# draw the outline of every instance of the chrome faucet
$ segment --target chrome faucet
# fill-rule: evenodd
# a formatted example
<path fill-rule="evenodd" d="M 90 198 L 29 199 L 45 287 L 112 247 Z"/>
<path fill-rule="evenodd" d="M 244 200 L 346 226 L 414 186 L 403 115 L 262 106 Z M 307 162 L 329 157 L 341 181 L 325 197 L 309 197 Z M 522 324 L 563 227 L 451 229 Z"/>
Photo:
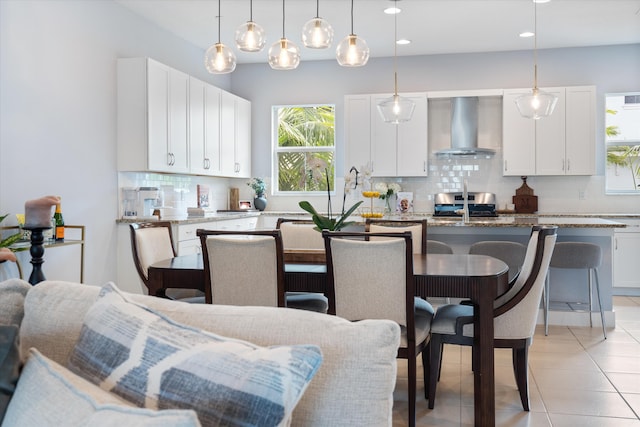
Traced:
<path fill-rule="evenodd" d="M 463 222 L 468 224 L 469 220 L 469 216 L 468 195 L 468 183 L 466 179 L 463 182 Z"/>

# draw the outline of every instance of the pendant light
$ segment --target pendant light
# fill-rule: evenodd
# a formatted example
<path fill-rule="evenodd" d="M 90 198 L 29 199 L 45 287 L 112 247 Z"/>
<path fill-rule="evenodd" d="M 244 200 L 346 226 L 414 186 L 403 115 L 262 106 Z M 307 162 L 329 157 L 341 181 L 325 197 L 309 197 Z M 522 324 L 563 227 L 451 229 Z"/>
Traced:
<path fill-rule="evenodd" d="M 333 40 L 334 31 L 330 24 L 319 16 L 319 0 L 316 0 L 316 17 L 306 22 L 302 30 L 302 38 L 304 46 L 308 48 L 319 49 L 329 48 Z"/>
<path fill-rule="evenodd" d="M 250 20 L 237 28 L 235 34 L 235 42 L 239 50 L 247 52 L 259 52 L 264 48 L 266 40 L 264 29 L 258 24 L 253 21 L 252 12 L 252 0 L 250 0 Z"/>
<path fill-rule="evenodd" d="M 411 120 L 415 107 L 415 103 L 409 99 L 398 95 L 397 72 L 397 13 L 394 14 L 394 95 L 379 102 L 377 108 L 385 123 L 397 124 Z M 394 0 L 394 6 L 395 4 L 396 0 Z"/>
<path fill-rule="evenodd" d="M 537 86 L 537 2 L 540 0 L 533 0 L 534 6 L 534 85 L 531 94 L 522 95 L 516 98 L 515 103 L 520 113 L 523 117 L 537 120 L 548 116 L 552 114 L 558 99 L 555 95 L 540 90 Z"/>
<path fill-rule="evenodd" d="M 354 35 L 353 28 L 353 16 L 354 0 L 351 0 L 351 33 L 342 40 L 337 47 L 336 51 L 336 55 L 339 65 L 347 67 L 357 67 L 366 65 L 369 58 L 369 49 L 365 40 Z"/>
<path fill-rule="evenodd" d="M 226 74 L 234 71 L 236 66 L 236 58 L 233 51 L 220 42 L 220 33 L 221 21 L 220 6 L 221 0 L 218 0 L 218 42 L 208 48 L 205 54 L 205 66 L 208 72 L 214 74 Z"/>
<path fill-rule="evenodd" d="M 273 44 L 269 50 L 268 57 L 268 62 L 272 69 L 279 70 L 290 70 L 298 67 L 300 60 L 300 52 L 299 48 L 285 37 L 285 0 L 283 0 L 283 34 L 281 39 L 277 42 Z"/>

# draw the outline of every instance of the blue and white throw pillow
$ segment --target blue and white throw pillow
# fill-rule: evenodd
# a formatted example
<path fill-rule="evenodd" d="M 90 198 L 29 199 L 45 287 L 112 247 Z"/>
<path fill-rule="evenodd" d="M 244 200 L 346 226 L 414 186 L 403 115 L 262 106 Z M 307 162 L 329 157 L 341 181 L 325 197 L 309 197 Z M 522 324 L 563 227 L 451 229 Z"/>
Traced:
<path fill-rule="evenodd" d="M 203 426 L 269 426 L 288 425 L 293 410 L 322 362 L 322 353 L 316 345 L 301 345 L 261 347 L 244 341 L 223 337 L 175 322 L 163 315 L 130 300 L 111 282 L 102 288 L 100 296 L 87 313 L 79 339 L 69 359 L 68 366 L 73 372 L 139 406 L 154 409 L 182 408 L 195 410 Z"/>

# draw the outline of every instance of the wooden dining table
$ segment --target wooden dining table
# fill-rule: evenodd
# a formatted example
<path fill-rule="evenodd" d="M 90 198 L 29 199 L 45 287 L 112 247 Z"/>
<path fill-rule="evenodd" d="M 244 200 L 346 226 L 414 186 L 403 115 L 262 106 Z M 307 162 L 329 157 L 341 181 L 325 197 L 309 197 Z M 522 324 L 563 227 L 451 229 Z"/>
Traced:
<path fill-rule="evenodd" d="M 415 254 L 413 261 L 416 295 L 424 298 L 431 297 L 444 297 L 465 298 L 471 300 L 475 306 L 474 315 L 474 345 L 477 350 L 472 352 L 474 359 L 474 418 L 476 426 L 495 426 L 495 382 L 493 336 L 494 332 L 493 315 L 493 302 L 496 297 L 508 289 L 508 266 L 503 262 L 490 256 L 462 254 Z M 163 296 L 166 288 L 184 288 L 204 290 L 204 267 L 201 253 L 168 259 L 151 265 L 148 270 L 150 295 Z M 285 291 L 298 291 L 327 293 L 326 264 L 304 264 L 289 261 L 285 263 Z"/>

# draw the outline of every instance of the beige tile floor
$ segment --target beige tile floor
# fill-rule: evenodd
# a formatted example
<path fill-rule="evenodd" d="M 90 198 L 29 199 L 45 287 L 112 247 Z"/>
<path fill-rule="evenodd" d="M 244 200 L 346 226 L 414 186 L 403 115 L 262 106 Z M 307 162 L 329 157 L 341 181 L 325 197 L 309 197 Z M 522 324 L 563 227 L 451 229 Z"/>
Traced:
<path fill-rule="evenodd" d="M 608 340 L 603 340 L 601 328 L 549 326 L 549 335 L 545 337 L 543 327 L 538 326 L 529 355 L 529 374 L 530 412 L 523 411 L 513 375 L 510 350 L 497 349 L 495 354 L 496 380 L 496 425 L 500 426 L 563 427 L 583 426 L 614 427 L 640 426 L 640 297 L 614 297 L 614 308 L 616 315 L 616 328 L 607 330 Z M 470 366 L 471 355 L 468 347 L 445 345 L 442 374 L 437 390 L 435 409 L 429 410 L 424 395 L 423 380 L 418 379 L 417 426 L 473 426 L 473 378 Z M 394 408 L 393 427 L 407 426 L 406 364 L 399 360 Z M 417 375 L 422 375 L 421 363 Z"/>

